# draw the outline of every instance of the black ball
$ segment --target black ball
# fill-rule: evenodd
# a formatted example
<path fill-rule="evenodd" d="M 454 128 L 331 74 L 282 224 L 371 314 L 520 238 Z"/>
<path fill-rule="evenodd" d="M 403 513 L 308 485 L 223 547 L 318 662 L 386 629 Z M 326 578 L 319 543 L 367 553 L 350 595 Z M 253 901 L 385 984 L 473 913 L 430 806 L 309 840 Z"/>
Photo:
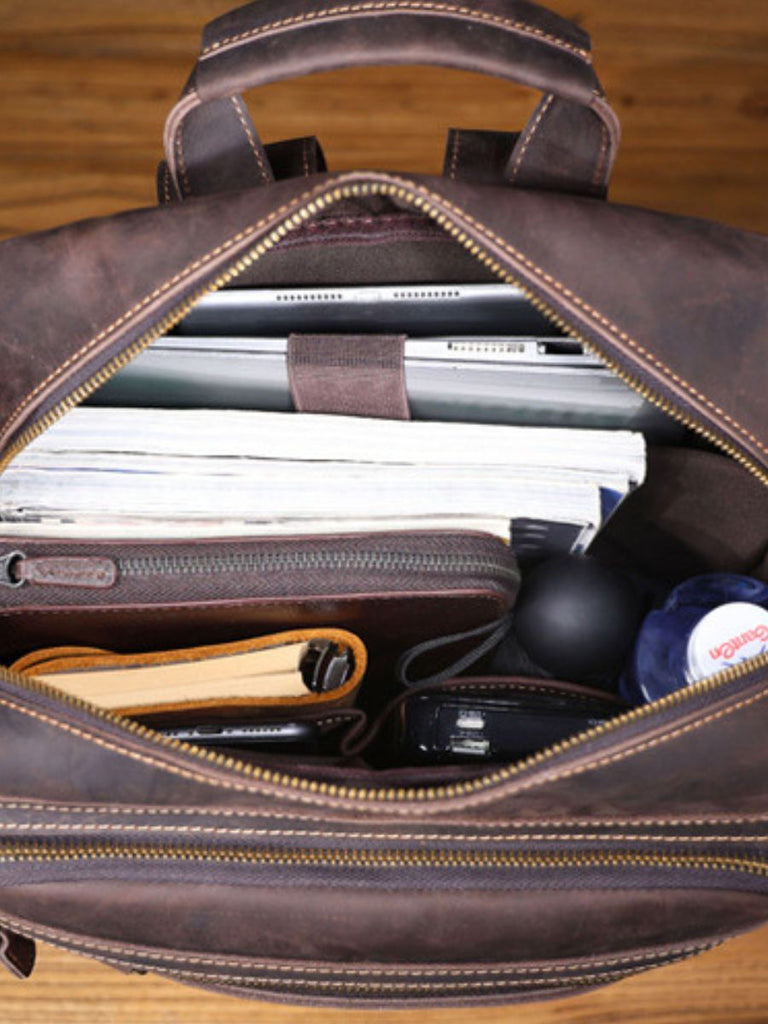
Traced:
<path fill-rule="evenodd" d="M 556 678 L 569 681 L 594 684 L 612 680 L 619 672 L 637 633 L 643 611 L 641 598 L 632 583 L 621 573 L 587 557 L 564 556 L 547 560 L 532 570 L 524 581 L 515 611 L 513 632 L 531 659 Z"/>

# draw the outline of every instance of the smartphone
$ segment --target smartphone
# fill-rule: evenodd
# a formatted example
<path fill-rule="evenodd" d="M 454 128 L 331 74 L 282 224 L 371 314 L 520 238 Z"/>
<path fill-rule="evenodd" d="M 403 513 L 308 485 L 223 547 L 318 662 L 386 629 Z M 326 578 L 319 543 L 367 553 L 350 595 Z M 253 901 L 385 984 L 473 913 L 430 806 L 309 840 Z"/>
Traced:
<path fill-rule="evenodd" d="M 210 722 L 169 729 L 157 730 L 166 737 L 199 746 L 214 747 L 249 747 L 289 749 L 310 752 L 316 747 L 319 736 L 318 726 L 313 722 L 288 721 L 284 722 L 247 722 L 234 724 Z"/>

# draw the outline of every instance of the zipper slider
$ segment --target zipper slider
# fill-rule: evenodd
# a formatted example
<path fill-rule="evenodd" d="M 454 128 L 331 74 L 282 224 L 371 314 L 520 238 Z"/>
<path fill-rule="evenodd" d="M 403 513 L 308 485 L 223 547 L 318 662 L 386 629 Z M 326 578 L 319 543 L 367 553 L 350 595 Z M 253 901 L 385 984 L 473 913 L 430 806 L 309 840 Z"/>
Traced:
<path fill-rule="evenodd" d="M 26 558 L 23 552 L 15 551 L 0 557 L 0 585 L 11 588 L 17 588 L 23 585 L 24 580 L 17 575 L 17 565 Z"/>
<path fill-rule="evenodd" d="M 118 575 L 116 563 L 109 558 L 67 556 L 28 558 L 23 552 L 14 551 L 0 557 L 0 585 L 15 588 L 28 584 L 96 589 L 108 589 L 115 585 Z"/>

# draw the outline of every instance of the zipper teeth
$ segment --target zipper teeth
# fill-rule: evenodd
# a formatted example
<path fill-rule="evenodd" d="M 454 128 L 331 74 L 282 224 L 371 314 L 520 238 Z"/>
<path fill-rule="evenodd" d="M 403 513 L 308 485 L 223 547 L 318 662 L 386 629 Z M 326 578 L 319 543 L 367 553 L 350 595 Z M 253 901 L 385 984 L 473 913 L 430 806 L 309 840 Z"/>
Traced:
<path fill-rule="evenodd" d="M 182 752 L 217 768 L 236 772 L 255 781 L 294 791 L 371 804 L 399 801 L 429 802 L 467 796 L 508 781 L 576 748 L 613 732 L 618 728 L 635 724 L 655 715 L 687 703 L 695 697 L 714 692 L 724 685 L 768 667 L 768 654 L 763 654 L 675 692 L 651 704 L 643 705 L 555 744 L 517 763 L 471 779 L 434 787 L 358 787 L 322 782 L 249 764 L 233 757 L 169 738 L 140 723 L 120 716 L 65 693 L 33 677 L 24 676 L 6 668 L 0 669 L 0 673 L 21 688 L 104 721 L 129 735 L 150 740 L 157 746 Z"/>
<path fill-rule="evenodd" d="M 245 553 L 216 556 L 141 556 L 117 559 L 117 564 L 121 574 L 127 576 L 178 575 L 199 575 L 217 572 L 255 571 L 276 572 L 325 569 L 386 571 L 401 570 L 444 573 L 463 572 L 470 574 L 490 572 L 517 580 L 520 575 L 516 569 L 490 557 L 447 555 L 412 552 L 327 552 L 321 553 L 308 551 L 289 553 Z"/>
<path fill-rule="evenodd" d="M 355 867 L 363 869 L 408 868 L 562 870 L 577 868 L 595 868 L 628 867 L 691 870 L 726 871 L 768 878 L 768 863 L 744 858 L 693 854 L 681 855 L 626 851 L 571 853 L 514 853 L 495 851 L 414 850 L 394 848 L 385 850 L 302 848 L 224 848 L 97 843 L 52 846 L 40 843 L 0 843 L 0 862 L 49 862 L 95 860 L 171 861 L 255 864 L 273 866 Z"/>
<path fill-rule="evenodd" d="M 205 296 L 227 286 L 292 231 L 320 211 L 344 199 L 380 195 L 407 202 L 437 222 L 447 233 L 501 280 L 518 288 L 534 308 L 604 362 L 620 379 L 657 408 L 724 451 L 768 486 L 768 474 L 726 439 L 704 427 L 624 369 L 529 288 L 506 269 L 454 221 L 424 197 L 403 186 L 379 181 L 339 185 L 305 204 L 210 283 L 196 290 L 136 341 L 131 344 L 19 436 L 0 460 L 0 474 L 16 455 L 66 413 L 88 397 L 151 344 L 178 324 Z M 256 780 L 289 789 L 369 803 L 399 801 L 431 801 L 468 795 L 501 783 L 592 740 L 681 704 L 768 666 L 768 655 L 762 654 L 648 705 L 642 706 L 541 751 L 526 760 L 470 780 L 438 787 L 360 788 L 315 781 L 246 764 L 234 758 L 169 739 L 144 726 L 64 694 L 43 683 L 2 668 L 1 673 L 21 687 L 100 718 L 136 736 L 151 740 L 157 745 L 185 752 L 220 768 L 237 771 Z"/>
<path fill-rule="evenodd" d="M 628 372 L 591 340 L 586 338 L 567 320 L 506 269 L 448 216 L 422 196 L 403 186 L 384 182 L 365 182 L 338 186 L 306 203 L 275 228 L 250 251 L 241 257 L 209 283 L 199 288 L 170 311 L 146 333 L 115 356 L 103 367 L 27 429 L 7 450 L 0 461 L 0 473 L 16 455 L 70 410 L 81 403 L 155 341 L 174 327 L 207 295 L 223 289 L 282 240 L 287 234 L 327 207 L 348 198 L 382 195 L 408 202 L 431 218 L 501 280 L 518 288 L 534 308 L 567 334 L 580 342 L 624 382 L 648 401 L 685 426 L 714 444 L 748 469 L 768 487 L 768 474 L 729 441 L 700 424 Z"/>

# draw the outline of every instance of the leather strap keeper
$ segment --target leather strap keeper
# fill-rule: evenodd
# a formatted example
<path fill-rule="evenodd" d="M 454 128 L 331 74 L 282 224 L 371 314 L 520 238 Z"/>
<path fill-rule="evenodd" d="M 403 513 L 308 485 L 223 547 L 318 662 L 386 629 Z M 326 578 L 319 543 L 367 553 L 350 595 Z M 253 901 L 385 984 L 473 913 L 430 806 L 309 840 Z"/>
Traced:
<path fill-rule="evenodd" d="M 519 133 L 462 129 L 451 128 L 448 133 L 444 163 L 443 174 L 452 180 L 465 181 L 476 184 L 508 184 L 507 174 L 511 158 L 519 137 Z"/>
<path fill-rule="evenodd" d="M 411 419 L 406 392 L 404 366 L 404 336 L 342 335 L 305 335 L 293 334 L 288 340 L 288 370 L 291 392 L 296 410 L 300 412 L 397 419 Z"/>

